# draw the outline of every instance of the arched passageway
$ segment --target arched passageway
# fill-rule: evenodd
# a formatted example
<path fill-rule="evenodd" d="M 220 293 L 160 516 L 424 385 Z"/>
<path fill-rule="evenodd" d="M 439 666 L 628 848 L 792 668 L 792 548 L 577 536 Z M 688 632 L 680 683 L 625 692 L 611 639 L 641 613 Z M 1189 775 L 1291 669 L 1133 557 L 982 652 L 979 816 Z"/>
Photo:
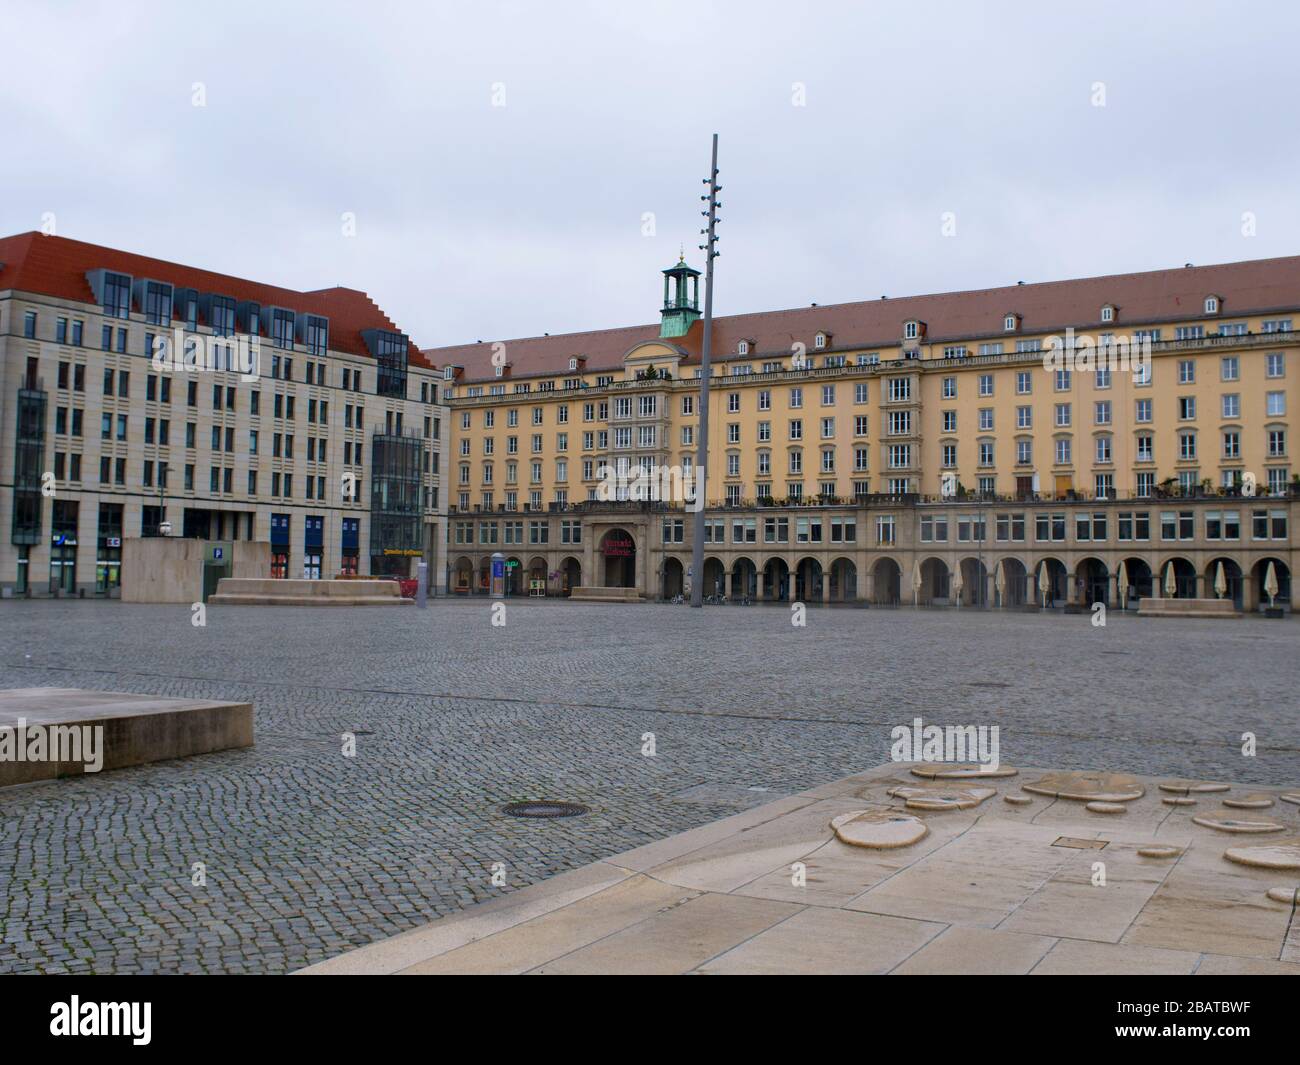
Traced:
<path fill-rule="evenodd" d="M 620 527 L 607 531 L 602 537 L 598 547 L 604 563 L 604 587 L 634 588 L 636 584 L 636 548 L 635 541 L 630 533 Z"/>
<path fill-rule="evenodd" d="M 1237 610 L 1243 610 L 1244 604 L 1245 584 L 1240 566 L 1233 558 L 1221 556 L 1210 560 L 1204 574 L 1204 585 L 1207 590 L 1207 596 L 1226 599 L 1232 602 Z"/>
<path fill-rule="evenodd" d="M 576 588 L 581 586 L 581 562 L 576 558 L 571 556 L 565 558 L 560 565 L 560 593 L 567 596 Z"/>
<path fill-rule="evenodd" d="M 663 564 L 661 590 L 661 598 L 668 600 L 685 595 L 685 579 L 683 563 L 675 557 L 667 557 Z"/>
<path fill-rule="evenodd" d="M 730 598 L 735 599 L 755 599 L 757 595 L 758 572 L 754 563 L 750 558 L 742 557 L 733 562 L 730 580 Z"/>
<path fill-rule="evenodd" d="M 797 564 L 795 574 L 795 600 L 804 603 L 818 603 L 822 601 L 822 583 L 823 575 L 821 563 L 814 558 L 806 557 Z"/>
<path fill-rule="evenodd" d="M 1111 606 L 1110 581 L 1110 574 L 1107 567 L 1103 561 L 1093 556 L 1080 561 L 1075 571 L 1077 601 L 1087 608 L 1098 602 Z"/>
<path fill-rule="evenodd" d="M 773 558 L 768 561 L 763 572 L 764 591 L 763 596 L 766 601 L 789 601 L 790 595 L 790 577 L 789 568 L 785 560 L 781 558 Z"/>
<path fill-rule="evenodd" d="M 891 558 L 882 558 L 877 560 L 872 570 L 873 601 L 878 605 L 897 606 L 902 600 L 902 576 L 901 569 L 896 561 Z"/>
<path fill-rule="evenodd" d="M 1252 569 L 1252 577 L 1257 593 L 1257 601 L 1262 609 L 1275 606 L 1286 611 L 1291 611 L 1291 573 L 1285 562 L 1278 558 L 1272 557 L 1259 560 Z M 1270 583 L 1268 575 L 1271 562 L 1273 571 L 1272 585 L 1277 589 L 1271 596 L 1269 590 Z"/>

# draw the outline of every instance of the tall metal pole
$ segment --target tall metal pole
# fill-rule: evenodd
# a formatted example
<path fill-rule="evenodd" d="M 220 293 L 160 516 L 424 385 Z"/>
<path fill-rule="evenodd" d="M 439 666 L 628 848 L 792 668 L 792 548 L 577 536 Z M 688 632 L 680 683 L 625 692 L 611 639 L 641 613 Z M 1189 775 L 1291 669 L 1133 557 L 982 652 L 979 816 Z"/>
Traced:
<path fill-rule="evenodd" d="M 718 134 L 712 136 L 712 151 L 710 175 L 704 181 L 709 187 L 708 195 L 700 197 L 708 202 L 708 210 L 701 213 L 707 217 L 707 228 L 700 231 L 706 236 L 706 242 L 698 247 L 706 252 L 705 285 L 705 306 L 703 324 L 699 403 L 700 407 L 697 457 L 696 490 L 700 502 L 695 514 L 693 538 L 691 607 L 701 607 L 703 598 L 704 520 L 708 500 L 707 484 L 711 369 L 711 348 L 714 260 L 720 253 L 715 250 L 718 201 L 717 195 L 721 188 L 717 181 Z"/>

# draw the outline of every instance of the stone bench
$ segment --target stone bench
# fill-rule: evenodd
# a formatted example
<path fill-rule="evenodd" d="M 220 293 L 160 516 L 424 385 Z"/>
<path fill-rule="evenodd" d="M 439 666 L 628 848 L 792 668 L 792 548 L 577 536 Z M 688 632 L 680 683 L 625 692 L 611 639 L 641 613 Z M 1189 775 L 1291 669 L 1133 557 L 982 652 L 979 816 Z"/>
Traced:
<path fill-rule="evenodd" d="M 172 699 L 137 694 L 58 688 L 0 689 L 0 787 L 70 776 L 95 776 L 94 772 L 254 745 L 253 705 L 249 703 Z M 98 769 L 88 773 L 87 766 L 98 762 Z"/>
<path fill-rule="evenodd" d="M 218 583 L 216 593 L 208 599 L 211 605 L 359 606 L 391 606 L 414 605 L 414 601 L 401 597 L 398 582 L 390 580 L 320 580 L 298 579 L 222 578 Z"/>
<path fill-rule="evenodd" d="M 1241 616 L 1232 599 L 1207 599 L 1142 597 L 1139 601 L 1138 615 L 1145 617 L 1149 616 L 1170 617 L 1206 617 L 1235 618 Z"/>

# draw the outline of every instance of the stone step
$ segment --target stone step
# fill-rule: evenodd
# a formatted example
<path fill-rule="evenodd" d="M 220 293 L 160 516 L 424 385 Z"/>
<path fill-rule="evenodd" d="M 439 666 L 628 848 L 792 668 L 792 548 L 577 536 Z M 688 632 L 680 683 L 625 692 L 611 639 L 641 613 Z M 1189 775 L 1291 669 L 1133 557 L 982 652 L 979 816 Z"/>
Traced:
<path fill-rule="evenodd" d="M 1193 617 L 1228 617 L 1235 618 L 1241 616 L 1232 600 L 1228 599 L 1191 599 L 1143 597 L 1139 602 L 1138 616 Z"/>
<path fill-rule="evenodd" d="M 400 587 L 395 580 L 326 580 L 247 578 L 221 578 L 216 589 L 216 595 L 250 595 L 274 597 L 353 598 L 365 597 L 400 598 Z"/>
<path fill-rule="evenodd" d="M 357 596 L 349 597 L 335 596 L 232 594 L 217 593 L 208 598 L 209 605 L 293 606 L 326 607 L 377 606 L 415 606 L 415 600 L 400 597 L 382 596 Z"/>
<path fill-rule="evenodd" d="M 569 596 L 570 600 L 585 601 L 624 602 L 643 602 L 644 598 L 633 588 L 590 586 L 586 587 L 580 586 L 572 589 Z"/>

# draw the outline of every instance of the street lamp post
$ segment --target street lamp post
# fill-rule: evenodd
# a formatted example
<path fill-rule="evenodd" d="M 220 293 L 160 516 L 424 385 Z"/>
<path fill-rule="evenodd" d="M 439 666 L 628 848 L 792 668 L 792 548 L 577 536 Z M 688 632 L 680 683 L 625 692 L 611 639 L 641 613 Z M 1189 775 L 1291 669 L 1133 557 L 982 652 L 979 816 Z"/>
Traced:
<path fill-rule="evenodd" d="M 699 246 L 706 254 L 705 281 L 705 305 L 702 340 L 699 436 L 697 456 L 696 489 L 698 500 L 693 534 L 691 607 L 702 607 L 703 597 L 704 515 L 707 504 L 707 480 L 710 402 L 712 307 L 713 303 L 714 260 L 720 253 L 716 251 L 717 209 L 721 206 L 716 197 L 721 188 L 717 181 L 718 134 L 712 136 L 711 174 L 703 182 L 709 186 L 708 195 L 700 197 L 708 203 L 708 211 L 701 212 L 707 219 L 707 227 L 700 232 L 707 237 L 705 243 Z"/>

